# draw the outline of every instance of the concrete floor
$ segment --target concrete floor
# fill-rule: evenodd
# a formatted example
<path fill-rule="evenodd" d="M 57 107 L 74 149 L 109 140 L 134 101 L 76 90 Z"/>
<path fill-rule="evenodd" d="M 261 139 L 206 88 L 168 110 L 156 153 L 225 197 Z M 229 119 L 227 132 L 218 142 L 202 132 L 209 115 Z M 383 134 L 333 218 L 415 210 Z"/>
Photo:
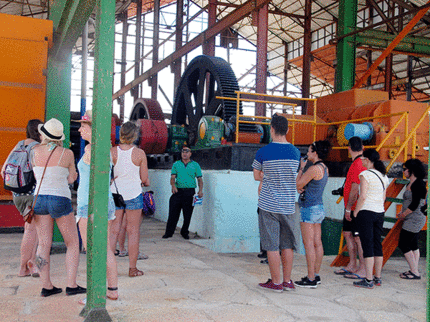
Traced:
<path fill-rule="evenodd" d="M 322 284 L 316 289 L 299 289 L 293 292 L 274 293 L 257 287 L 258 282 L 265 282 L 269 276 L 268 265 L 262 264 L 255 254 L 218 254 L 185 240 L 177 233 L 170 239 L 162 240 L 165 224 L 154 219 L 144 219 L 141 230 L 141 251 L 150 256 L 148 260 L 138 261 L 138 267 L 146 273 L 143 277 L 128 278 L 128 257 L 118 259 L 120 297 L 118 301 L 107 301 L 106 308 L 113 321 L 391 321 L 425 321 L 426 295 L 425 258 L 421 260 L 420 267 L 423 278 L 419 280 L 401 280 L 398 273 L 409 270 L 405 258 L 391 258 L 383 268 L 383 285 L 370 290 L 352 287 L 352 281 L 333 274 L 334 268 L 329 266 L 335 256 L 325 256 L 321 272 Z M 68 297 L 64 293 L 46 298 L 40 297 L 41 286 L 37 278 L 27 277 L 23 278 L 17 277 L 19 265 L 19 251 L 22 234 L 2 234 L 0 246 L 2 256 L 0 264 L 0 296 L 1 302 L 0 321 L 83 321 L 79 314 L 84 307 L 77 302 L 86 296 L 80 295 Z M 51 273 L 54 286 L 65 288 L 64 254 L 51 255 Z M 297 280 L 306 275 L 306 263 L 304 255 L 296 255 L 294 264 L 292 280 Z M 86 271 L 85 254 L 80 257 L 78 284 L 85 285 Z"/>

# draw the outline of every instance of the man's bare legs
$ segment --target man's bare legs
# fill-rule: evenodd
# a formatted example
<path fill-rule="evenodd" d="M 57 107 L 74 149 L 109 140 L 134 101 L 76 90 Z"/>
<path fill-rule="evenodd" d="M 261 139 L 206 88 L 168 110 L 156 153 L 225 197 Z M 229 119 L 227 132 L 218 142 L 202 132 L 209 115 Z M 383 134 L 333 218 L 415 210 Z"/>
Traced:
<path fill-rule="evenodd" d="M 291 279 L 291 275 L 293 264 L 294 253 L 292 249 L 282 249 L 281 252 L 281 258 L 283 270 L 283 281 L 288 283 Z"/>
<path fill-rule="evenodd" d="M 291 274 L 292 270 L 294 253 L 292 249 L 281 249 L 281 256 L 278 251 L 267 251 L 268 260 L 271 277 L 273 284 L 282 284 L 280 273 L 280 265 L 282 261 L 283 273 L 283 282 L 289 282 L 291 278 Z"/>
<path fill-rule="evenodd" d="M 346 243 L 350 259 L 349 263 L 348 264 L 345 268 L 347 271 L 355 273 L 358 269 L 356 260 L 357 256 L 357 245 L 355 241 L 351 231 L 344 231 L 343 233 Z"/>

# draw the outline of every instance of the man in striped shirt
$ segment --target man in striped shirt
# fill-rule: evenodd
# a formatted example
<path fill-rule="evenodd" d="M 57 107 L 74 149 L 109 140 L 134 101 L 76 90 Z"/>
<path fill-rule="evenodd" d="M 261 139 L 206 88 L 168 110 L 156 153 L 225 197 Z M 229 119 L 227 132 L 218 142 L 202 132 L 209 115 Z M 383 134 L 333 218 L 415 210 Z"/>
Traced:
<path fill-rule="evenodd" d="M 258 201 L 259 215 L 259 226 L 262 249 L 267 251 L 269 267 L 272 277 L 265 283 L 259 283 L 260 287 L 278 292 L 285 290 L 294 290 L 294 285 L 291 279 L 291 275 L 293 259 L 293 251 L 296 246 L 297 237 L 294 233 L 294 224 L 297 219 L 295 209 L 296 185 L 296 176 L 300 161 L 300 151 L 286 140 L 286 135 L 288 131 L 288 121 L 285 117 L 275 114 L 272 118 L 270 131 L 272 142 L 258 151 L 252 165 L 255 181 L 262 181 L 262 186 Z M 280 266 L 281 261 L 283 269 L 283 281 L 281 281 Z"/>

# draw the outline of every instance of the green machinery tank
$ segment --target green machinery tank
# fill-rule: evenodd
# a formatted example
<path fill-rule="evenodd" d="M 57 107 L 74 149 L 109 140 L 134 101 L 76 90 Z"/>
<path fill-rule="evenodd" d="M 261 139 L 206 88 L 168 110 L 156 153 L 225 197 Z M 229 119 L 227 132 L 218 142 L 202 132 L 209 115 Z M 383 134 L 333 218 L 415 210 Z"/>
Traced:
<path fill-rule="evenodd" d="M 169 136 L 168 145 L 166 151 L 170 153 L 175 153 L 180 152 L 182 147 L 185 142 L 187 142 L 188 136 L 187 130 L 185 126 L 181 125 L 169 125 L 168 130 L 168 138 Z"/>
<path fill-rule="evenodd" d="M 198 127 L 198 139 L 196 144 L 196 148 L 210 148 L 219 147 L 221 144 L 221 140 L 224 139 L 224 134 L 225 126 L 224 122 L 220 117 L 216 116 L 205 115 L 200 119 Z"/>

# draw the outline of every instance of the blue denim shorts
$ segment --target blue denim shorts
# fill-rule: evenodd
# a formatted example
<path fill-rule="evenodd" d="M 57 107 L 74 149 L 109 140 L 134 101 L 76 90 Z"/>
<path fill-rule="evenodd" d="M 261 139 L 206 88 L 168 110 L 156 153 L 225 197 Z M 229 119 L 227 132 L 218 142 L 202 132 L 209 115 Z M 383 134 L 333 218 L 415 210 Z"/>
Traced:
<path fill-rule="evenodd" d="M 301 222 L 309 223 L 314 224 L 319 224 L 323 221 L 325 216 L 324 207 L 323 205 L 317 205 L 305 208 L 300 208 L 301 218 Z"/>
<path fill-rule="evenodd" d="M 134 210 L 143 209 L 143 196 L 144 195 L 140 194 L 135 198 L 130 200 L 125 200 L 125 205 L 126 203 L 125 209 L 127 210 Z M 116 210 L 124 209 L 125 208 L 120 207 L 116 207 Z"/>
<path fill-rule="evenodd" d="M 69 214 L 73 212 L 72 204 L 70 199 L 65 197 L 49 195 L 38 195 L 34 209 L 34 213 L 37 215 L 47 215 L 49 214 L 52 218 L 56 219 Z"/>
<path fill-rule="evenodd" d="M 115 213 L 115 206 L 113 198 L 109 198 L 108 209 L 108 220 L 110 221 L 115 219 L 116 218 Z M 79 218 L 88 218 L 88 205 L 83 206 L 79 207 L 79 204 L 77 208 L 77 213 L 76 217 Z"/>

